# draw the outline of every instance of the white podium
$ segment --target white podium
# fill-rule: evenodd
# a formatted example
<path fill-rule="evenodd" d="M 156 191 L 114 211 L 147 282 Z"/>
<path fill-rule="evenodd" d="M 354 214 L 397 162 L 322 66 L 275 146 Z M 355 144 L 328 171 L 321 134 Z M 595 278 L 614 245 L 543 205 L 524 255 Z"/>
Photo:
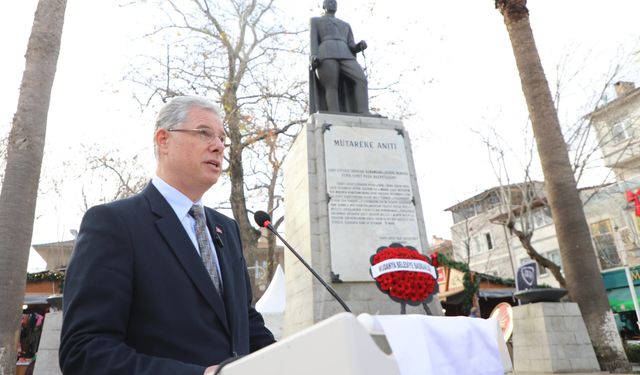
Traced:
<path fill-rule="evenodd" d="M 229 364 L 220 371 L 220 375 L 245 375 L 249 374 L 272 375 L 378 375 L 502 375 L 511 371 L 512 367 L 497 320 L 461 317 L 437 317 L 418 315 L 372 316 L 362 313 L 358 318 L 348 313 L 340 313 L 281 341 Z M 375 344 L 370 335 L 385 335 L 393 354 L 387 355 Z"/>
<path fill-rule="evenodd" d="M 245 375 L 249 374 L 272 375 L 302 374 L 309 375 L 372 375 L 376 374 L 393 375 L 400 375 L 397 363 L 392 357 L 382 352 L 373 341 L 363 326 L 354 315 L 347 313 L 340 313 L 285 339 L 227 365 L 220 371 L 220 375 Z"/>

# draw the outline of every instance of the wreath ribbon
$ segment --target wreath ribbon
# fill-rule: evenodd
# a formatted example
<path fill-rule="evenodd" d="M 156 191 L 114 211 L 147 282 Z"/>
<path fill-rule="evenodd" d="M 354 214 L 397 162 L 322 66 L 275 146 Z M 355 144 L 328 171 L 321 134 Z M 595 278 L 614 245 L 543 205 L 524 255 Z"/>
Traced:
<path fill-rule="evenodd" d="M 408 259 L 389 259 L 371 266 L 371 275 L 375 278 L 387 273 L 401 271 L 429 273 L 435 279 L 437 279 L 437 272 L 434 267 L 425 261 Z"/>

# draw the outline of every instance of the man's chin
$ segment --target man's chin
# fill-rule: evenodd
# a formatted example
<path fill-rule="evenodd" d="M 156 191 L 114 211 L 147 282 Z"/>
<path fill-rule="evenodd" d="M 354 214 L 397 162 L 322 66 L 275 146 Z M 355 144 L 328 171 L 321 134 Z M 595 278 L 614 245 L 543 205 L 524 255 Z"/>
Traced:
<path fill-rule="evenodd" d="M 208 179 L 207 182 L 210 188 L 218 182 L 220 176 L 219 174 L 215 176 Z"/>

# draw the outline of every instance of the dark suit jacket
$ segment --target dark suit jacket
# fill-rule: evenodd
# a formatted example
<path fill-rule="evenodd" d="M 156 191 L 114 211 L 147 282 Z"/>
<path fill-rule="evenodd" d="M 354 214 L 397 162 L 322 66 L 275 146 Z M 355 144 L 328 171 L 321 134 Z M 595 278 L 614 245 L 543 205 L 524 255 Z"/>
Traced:
<path fill-rule="evenodd" d="M 353 37 L 353 33 L 349 24 L 335 17 L 326 16 L 310 18 L 310 49 L 311 55 L 316 55 L 320 60 L 329 59 L 356 59 L 356 53 L 359 51 Z"/>
<path fill-rule="evenodd" d="M 275 342 L 273 336 L 264 325 L 261 315 L 251 307 L 251 291 L 240 240 L 239 229 L 236 222 L 209 208 L 205 209 L 208 227 L 214 239 L 217 231 L 224 247 L 217 246 L 224 288 L 224 299 L 220 298 L 196 250 L 171 207 L 153 185 L 149 185 L 143 192 L 130 198 L 91 208 L 84 216 L 67 271 L 64 289 L 64 312 L 59 359 L 64 374 L 188 374 L 201 375 L 207 366 L 219 363 L 229 357 L 247 354 Z"/>

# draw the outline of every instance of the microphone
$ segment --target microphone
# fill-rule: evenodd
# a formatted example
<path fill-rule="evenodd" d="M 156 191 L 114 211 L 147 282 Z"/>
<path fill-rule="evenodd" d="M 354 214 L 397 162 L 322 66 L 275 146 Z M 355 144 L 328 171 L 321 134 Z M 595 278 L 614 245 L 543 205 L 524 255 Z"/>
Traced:
<path fill-rule="evenodd" d="M 314 276 L 327 290 L 341 305 L 345 311 L 350 313 L 351 311 L 346 304 L 338 295 L 333 288 L 327 284 L 313 268 L 298 254 L 276 230 L 271 223 L 271 219 L 268 213 L 261 211 L 257 211 L 254 215 L 254 219 L 257 224 L 261 227 L 266 228 L 278 237 L 285 245 L 296 257 Z"/>
<path fill-rule="evenodd" d="M 257 224 L 261 227 L 264 227 L 268 229 L 273 232 L 275 231 L 275 227 L 274 229 L 271 224 L 271 219 L 269 214 L 263 211 L 256 211 L 254 215 L 254 219 Z"/>

